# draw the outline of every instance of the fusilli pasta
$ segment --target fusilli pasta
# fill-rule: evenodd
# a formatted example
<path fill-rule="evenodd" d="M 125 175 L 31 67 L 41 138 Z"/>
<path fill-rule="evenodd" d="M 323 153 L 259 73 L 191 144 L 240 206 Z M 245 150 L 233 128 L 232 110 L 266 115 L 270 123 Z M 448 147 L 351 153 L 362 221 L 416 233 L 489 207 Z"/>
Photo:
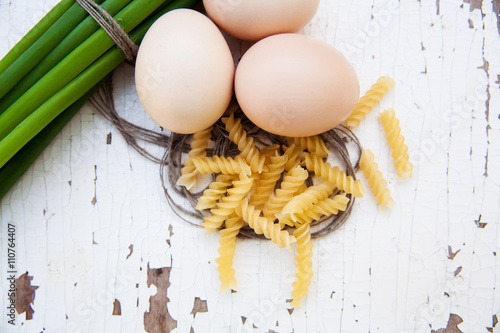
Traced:
<path fill-rule="evenodd" d="M 229 175 L 221 174 L 216 177 L 215 181 L 211 182 L 206 190 L 204 190 L 203 194 L 198 200 L 197 204 L 195 208 L 199 210 L 212 208 L 216 206 L 217 201 L 221 199 L 226 193 L 228 188 L 231 186 L 233 181 L 237 179 L 238 175 Z"/>
<path fill-rule="evenodd" d="M 235 291 L 237 287 L 237 282 L 235 276 L 235 271 L 233 267 L 233 259 L 236 247 L 236 238 L 240 230 L 244 225 L 244 223 L 240 217 L 233 213 L 225 222 L 225 228 L 220 230 L 219 249 L 218 248 L 219 256 L 216 260 L 218 266 L 217 269 L 219 273 L 219 278 L 221 282 L 221 291 L 224 291 L 230 288 Z"/>
<path fill-rule="evenodd" d="M 238 180 L 233 181 L 233 187 L 227 190 L 227 196 L 223 197 L 220 202 L 217 203 L 217 207 L 210 210 L 211 215 L 204 218 L 204 222 L 200 224 L 205 228 L 207 233 L 211 233 L 218 229 L 231 214 L 235 212 L 235 210 L 243 199 L 249 192 L 252 188 L 253 184 L 253 179 L 249 178 L 244 172 L 241 172 Z"/>
<path fill-rule="evenodd" d="M 326 198 L 320 201 L 311 208 L 310 210 L 306 211 L 302 214 L 297 214 L 297 218 L 300 223 L 310 223 L 319 220 L 323 215 L 327 216 L 334 215 L 338 214 L 339 211 L 345 211 L 350 198 L 347 198 L 345 193 L 336 195 L 332 198 Z"/>
<path fill-rule="evenodd" d="M 315 153 L 322 158 L 327 157 L 330 153 L 323 139 L 318 135 L 313 136 L 305 137 L 299 137 L 287 138 L 288 141 L 291 142 L 305 150 L 307 150 L 311 153 Z"/>
<path fill-rule="evenodd" d="M 274 196 L 270 196 L 268 200 L 265 204 L 263 211 L 263 216 L 270 219 L 274 219 L 277 217 L 275 215 L 281 211 L 282 209 L 299 190 L 302 186 L 310 174 L 304 169 L 298 165 L 291 170 L 284 178 L 280 185 L 280 189 L 276 189 Z"/>
<path fill-rule="evenodd" d="M 188 154 L 188 158 L 184 162 L 184 166 L 181 170 L 181 177 L 177 181 L 177 186 L 185 186 L 187 190 L 191 190 L 196 184 L 197 180 L 197 171 L 192 161 L 193 158 L 206 156 L 206 148 L 208 147 L 209 141 L 211 138 L 211 132 L 214 126 L 212 126 L 207 129 L 203 131 L 193 134 L 192 141 L 190 145 L 191 149 Z"/>
<path fill-rule="evenodd" d="M 250 166 L 252 171 L 260 173 L 264 171 L 265 156 L 261 156 L 259 151 L 256 147 L 254 143 L 254 139 L 252 137 L 248 136 L 241 123 L 241 119 L 235 120 L 233 111 L 230 116 L 221 118 L 222 122 L 223 122 L 228 133 L 229 139 L 236 144 L 241 152 L 241 156 L 245 159 Z"/>
<path fill-rule="evenodd" d="M 378 169 L 378 165 L 374 160 L 374 155 L 369 149 L 363 150 L 360 158 L 359 165 L 368 181 L 368 183 L 375 197 L 376 202 L 382 206 L 382 209 L 392 206 L 394 202 L 387 187 L 387 182 L 383 179 L 381 171 Z"/>
<path fill-rule="evenodd" d="M 283 208 L 282 213 L 285 217 L 289 213 L 293 221 L 297 221 L 296 214 L 301 214 L 311 209 L 315 204 L 331 195 L 333 193 L 334 185 L 330 182 L 325 180 L 316 185 L 313 185 L 309 187 L 302 193 L 293 197 Z"/>
<path fill-rule="evenodd" d="M 397 171 L 399 177 L 411 177 L 413 172 L 413 167 L 409 160 L 408 147 L 405 143 L 405 139 L 401 132 L 399 119 L 396 118 L 394 109 L 387 109 L 380 115 L 380 119 L 383 125 L 383 128 L 386 134 L 386 138 L 392 151 L 392 156 L 394 160 L 394 165 Z"/>
<path fill-rule="evenodd" d="M 272 144 L 274 145 L 267 146 L 260 149 L 260 154 L 268 158 L 276 155 L 280 147 L 278 144 Z M 268 161 L 267 159 L 266 164 Z"/>
<path fill-rule="evenodd" d="M 236 208 L 236 213 L 243 218 L 244 221 L 258 234 L 264 234 L 264 236 L 274 242 L 281 248 L 286 247 L 289 249 L 291 243 L 295 242 L 295 237 L 290 235 L 287 230 L 281 230 L 280 225 L 271 220 L 261 216 L 261 211 L 257 210 L 254 206 L 249 204 L 246 198 L 241 201 L 241 205 Z"/>
<path fill-rule="evenodd" d="M 288 160 L 286 164 L 285 165 L 285 171 L 289 171 L 296 166 L 300 164 L 300 154 L 303 152 L 302 149 L 294 144 L 293 144 L 288 147 L 284 146 L 283 145 L 284 155 L 288 156 Z"/>
<path fill-rule="evenodd" d="M 361 182 L 359 179 L 355 180 L 352 176 L 347 176 L 344 170 L 343 172 L 338 166 L 333 167 L 329 162 L 323 161 L 320 157 L 315 154 L 305 154 L 305 163 L 307 170 L 322 178 L 331 182 L 336 185 L 339 190 L 352 194 L 356 197 L 363 197 L 365 192 Z"/>
<path fill-rule="evenodd" d="M 285 154 L 281 156 L 274 156 L 269 158 L 270 162 L 268 165 L 268 171 L 262 173 L 258 181 L 254 192 L 250 198 L 250 204 L 258 207 L 265 204 L 274 191 L 277 182 L 280 178 L 283 171 L 288 158 Z"/>
<path fill-rule="evenodd" d="M 193 163 L 200 174 L 220 173 L 227 174 L 239 174 L 244 171 L 249 176 L 252 172 L 251 168 L 241 156 L 236 156 L 234 159 L 230 157 L 225 157 L 213 156 L 212 158 L 206 157 L 200 157 L 192 159 Z"/>
<path fill-rule="evenodd" d="M 312 254 L 313 244 L 311 238 L 310 225 L 308 222 L 301 225 L 297 225 L 297 228 L 293 231 L 297 241 L 295 261 L 296 259 L 296 279 L 292 286 L 293 288 L 291 294 L 293 299 L 291 305 L 292 307 L 299 308 L 302 300 L 307 293 L 313 275 L 312 266 Z"/>
<path fill-rule="evenodd" d="M 363 97 L 361 97 L 354 110 L 345 122 L 346 126 L 352 129 L 352 128 L 357 127 L 360 123 L 366 116 L 377 104 L 388 91 L 390 88 L 394 87 L 395 83 L 392 78 L 388 76 L 384 76 L 379 78 L 375 84 L 373 84 Z"/>

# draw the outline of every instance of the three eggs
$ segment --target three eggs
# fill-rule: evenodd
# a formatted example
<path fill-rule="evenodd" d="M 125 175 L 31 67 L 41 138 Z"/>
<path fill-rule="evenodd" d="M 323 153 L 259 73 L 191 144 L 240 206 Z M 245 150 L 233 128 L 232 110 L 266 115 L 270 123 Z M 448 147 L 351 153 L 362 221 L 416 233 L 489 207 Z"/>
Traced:
<path fill-rule="evenodd" d="M 346 58 L 331 45 L 315 38 L 295 33 L 307 24 L 314 16 L 319 6 L 319 0 L 277 0 L 272 2 L 265 0 L 203 0 L 208 17 L 192 9 L 176 9 L 165 14 L 153 24 L 142 41 L 136 61 L 135 78 L 138 95 L 142 105 L 151 118 L 162 127 L 173 132 L 187 134 L 199 132 L 213 125 L 225 112 L 234 93 L 241 109 L 254 124 L 267 131 L 279 135 L 294 137 L 312 136 L 326 131 L 342 123 L 354 109 L 359 97 L 359 82 L 354 69 Z M 228 44 L 219 29 L 237 38 L 255 42 L 240 60 L 236 68 Z"/>

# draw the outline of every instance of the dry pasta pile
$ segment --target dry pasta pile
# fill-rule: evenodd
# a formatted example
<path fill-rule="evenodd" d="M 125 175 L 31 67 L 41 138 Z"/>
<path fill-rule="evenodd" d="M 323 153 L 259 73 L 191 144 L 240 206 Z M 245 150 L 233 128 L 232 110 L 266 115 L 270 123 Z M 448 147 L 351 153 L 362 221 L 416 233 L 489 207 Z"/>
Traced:
<path fill-rule="evenodd" d="M 379 79 L 361 99 L 345 125 L 321 135 L 303 138 L 287 138 L 268 135 L 262 141 L 262 130 L 244 126 L 246 120 L 243 114 L 232 111 L 212 127 L 191 136 L 187 156 L 181 165 L 180 154 L 173 156 L 172 151 L 181 151 L 188 141 L 186 136 L 172 135 L 171 140 L 171 149 L 164 159 L 169 160 L 177 191 L 189 199 L 196 212 L 191 213 L 177 205 L 178 209 L 203 220 L 201 224 L 209 234 L 219 230 L 220 236 L 217 262 L 222 291 L 237 288 L 233 261 L 237 237 L 247 230 L 272 241 L 279 247 L 290 249 L 295 242 L 296 279 L 292 286 L 292 307 L 299 307 L 303 298 L 307 294 L 313 273 L 312 264 L 313 234 L 310 229 L 327 218 L 345 217 L 325 230 L 330 231 L 341 224 L 348 215 L 355 199 L 363 197 L 365 191 L 360 180 L 356 178 L 345 143 L 347 137 L 356 143 L 360 151 L 357 163 L 365 176 L 378 204 L 383 208 L 391 206 L 394 202 L 371 151 L 362 149 L 350 130 L 359 124 L 395 83 L 388 76 Z M 409 177 L 412 173 L 408 152 L 394 110 L 388 108 L 380 116 L 394 160 L 394 165 L 400 177 Z M 333 151 L 347 162 L 344 169 L 328 161 Z M 202 191 L 196 191 L 203 175 L 213 175 L 212 180 Z M 232 147 L 219 143 L 220 139 L 232 142 Z M 331 136 L 337 136 L 333 141 Z"/>

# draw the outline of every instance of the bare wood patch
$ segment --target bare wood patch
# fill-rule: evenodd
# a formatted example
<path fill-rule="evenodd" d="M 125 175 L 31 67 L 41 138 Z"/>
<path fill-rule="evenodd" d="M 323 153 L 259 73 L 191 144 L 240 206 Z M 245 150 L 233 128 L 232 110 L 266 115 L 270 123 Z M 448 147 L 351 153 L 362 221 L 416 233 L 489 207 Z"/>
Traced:
<path fill-rule="evenodd" d="M 464 3 L 469 3 L 470 5 L 470 9 L 471 13 L 474 9 L 478 9 L 482 10 L 482 0 L 464 0 Z"/>
<path fill-rule="evenodd" d="M 463 322 L 463 321 L 461 317 L 455 314 L 450 314 L 449 320 L 446 328 L 443 328 L 436 331 L 432 330 L 431 333 L 463 333 L 458 327 L 459 324 Z"/>
<path fill-rule="evenodd" d="M 481 222 L 482 215 L 479 215 L 478 219 L 476 220 L 475 221 L 475 222 L 479 229 L 480 228 L 485 228 L 487 224 L 488 223 Z"/>
<path fill-rule="evenodd" d="M 110 131 L 107 135 L 106 140 L 106 144 L 109 145 L 112 143 L 112 134 Z"/>
<path fill-rule="evenodd" d="M 460 266 L 455 270 L 454 274 L 455 278 L 459 273 L 460 275 L 460 273 L 462 270 L 462 266 Z"/>
<path fill-rule="evenodd" d="M 35 294 L 35 290 L 39 288 L 39 286 L 32 286 L 31 283 L 33 277 L 28 275 L 28 271 L 20 276 L 15 280 L 16 293 L 14 297 L 16 310 L 18 314 L 26 313 L 26 320 L 33 320 L 34 309 L 30 305 L 34 303 Z"/>
<path fill-rule="evenodd" d="M 448 259 L 453 260 L 457 254 L 461 251 L 460 249 L 455 252 L 454 253 L 451 246 L 448 246 Z"/>
<path fill-rule="evenodd" d="M 94 186 L 94 196 L 91 201 L 92 206 L 96 206 L 95 205 L 97 202 L 96 188 L 97 174 L 97 167 L 98 166 L 94 165 L 94 180 L 93 178 Z"/>
<path fill-rule="evenodd" d="M 198 297 L 196 297 L 194 301 L 193 310 L 192 308 L 191 314 L 195 317 L 197 313 L 209 312 L 208 311 L 207 302 L 206 300 L 202 300 Z"/>
<path fill-rule="evenodd" d="M 149 299 L 150 306 L 148 311 L 144 313 L 144 323 L 145 331 L 152 333 L 161 333 L 170 332 L 176 328 L 177 328 L 177 321 L 169 314 L 167 305 L 169 301 L 167 294 L 167 291 L 170 286 L 169 277 L 170 277 L 171 267 L 165 267 L 157 269 L 150 269 L 148 262 L 147 281 L 148 288 L 153 284 L 157 287 L 157 293 Z"/>
<path fill-rule="evenodd" d="M 113 310 L 112 315 L 115 316 L 121 316 L 121 306 L 120 302 L 116 299 L 115 298 L 113 305 Z"/>
<path fill-rule="evenodd" d="M 130 251 L 128 255 L 126 257 L 127 260 L 132 254 L 133 252 L 133 247 L 132 243 L 129 247 L 129 251 Z"/>
<path fill-rule="evenodd" d="M 498 322 L 498 319 L 496 314 L 492 316 L 492 327 L 489 327 L 487 328 L 488 332 L 493 332 L 495 327 Z"/>

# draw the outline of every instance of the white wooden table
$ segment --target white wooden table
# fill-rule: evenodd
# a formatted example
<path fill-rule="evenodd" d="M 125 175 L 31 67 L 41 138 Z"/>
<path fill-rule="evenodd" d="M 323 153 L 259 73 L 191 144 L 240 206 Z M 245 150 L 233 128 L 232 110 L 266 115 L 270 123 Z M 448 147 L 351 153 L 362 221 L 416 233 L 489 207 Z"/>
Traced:
<path fill-rule="evenodd" d="M 302 32 L 325 40 L 340 49 L 356 67 L 363 94 L 381 75 L 390 74 L 397 85 L 355 131 L 365 147 L 374 151 L 394 197 L 396 206 L 382 212 L 370 192 L 356 203 L 352 215 L 341 229 L 314 242 L 313 282 L 301 309 L 291 309 L 288 301 L 295 272 L 293 253 L 278 248 L 268 241 L 238 240 L 235 261 L 238 292 L 220 293 L 216 264 L 218 236 L 186 224 L 173 214 L 164 197 L 157 164 L 148 161 L 126 145 L 118 131 L 87 104 L 0 203 L 2 317 L 0 332 L 293 332 L 458 332 L 499 332 L 500 300 L 500 139 L 500 1 L 418 0 L 322 0 L 317 15 Z M 4 55 L 58 0 L 0 0 L 0 56 Z M 413 179 L 398 181 L 377 113 L 387 107 L 396 108 L 415 166 Z M 147 128 L 157 128 L 143 112 L 135 91 L 132 67 L 123 64 L 115 73 L 116 108 L 126 117 Z M 17 274 L 21 292 L 26 296 L 14 327 L 8 323 L 7 236 L 9 224 L 15 226 Z M 161 148 L 147 146 L 157 156 L 164 154 Z M 233 42 L 236 55 L 241 45 Z"/>

